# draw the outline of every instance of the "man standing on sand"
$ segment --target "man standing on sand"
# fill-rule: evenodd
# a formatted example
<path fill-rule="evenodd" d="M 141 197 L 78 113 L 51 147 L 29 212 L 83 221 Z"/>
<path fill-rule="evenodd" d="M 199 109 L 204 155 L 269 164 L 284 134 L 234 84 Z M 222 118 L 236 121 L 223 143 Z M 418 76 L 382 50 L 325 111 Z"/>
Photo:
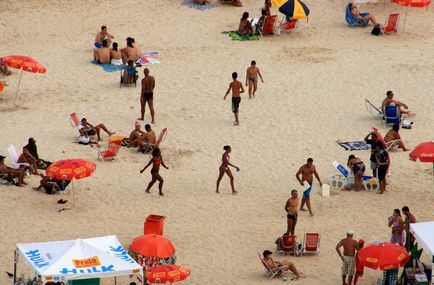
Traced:
<path fill-rule="evenodd" d="M 303 196 L 300 208 L 301 211 L 306 211 L 304 208 L 304 204 L 306 204 L 311 217 L 313 215 L 310 202 L 310 198 L 312 187 L 313 180 L 313 176 L 314 174 L 321 187 L 322 183 L 314 165 L 313 164 L 313 159 L 308 157 L 307 162 L 307 163 L 300 167 L 299 171 L 295 175 L 300 184 L 300 185 L 304 186 L 304 181 L 305 181 L 311 186 L 303 192 Z M 301 179 L 300 177 L 301 174 Z"/>
<path fill-rule="evenodd" d="M 298 215 L 297 211 L 298 205 L 298 194 L 297 190 L 292 190 L 291 193 L 291 199 L 290 197 L 286 203 L 285 208 L 285 209 L 287 213 L 287 234 L 292 235 L 296 234 L 295 233 L 295 228 L 297 221 Z"/>
<path fill-rule="evenodd" d="M 405 216 L 404 224 L 405 234 L 406 232 L 405 238 L 406 236 L 405 243 L 405 247 L 409 252 L 413 248 L 414 242 L 415 241 L 413 236 L 410 232 L 410 225 L 411 223 L 415 223 L 417 222 L 415 217 L 410 211 L 408 206 L 404 206 L 402 209 L 402 211 Z"/>
<path fill-rule="evenodd" d="M 238 76 L 237 72 L 232 72 L 232 77 L 233 81 L 229 84 L 229 87 L 224 97 L 224 101 L 231 90 L 232 90 L 232 111 L 234 114 L 235 120 L 234 125 L 238 126 L 239 124 L 239 105 L 241 101 L 240 93 L 244 93 L 244 89 L 241 82 L 237 80 L 237 76 Z"/>
<path fill-rule="evenodd" d="M 343 263 L 341 268 L 342 278 L 343 285 L 351 285 L 352 283 L 353 277 L 355 273 L 355 256 L 356 252 L 359 248 L 357 241 L 353 239 L 353 231 L 348 229 L 347 233 L 346 238 L 341 240 L 336 246 L 336 250 Z M 343 247 L 343 256 L 341 253 L 339 248 Z M 346 283 L 346 277 L 348 274 L 348 283 Z"/>
<path fill-rule="evenodd" d="M 142 85 L 140 103 L 141 101 L 141 117 L 137 119 L 140 120 L 144 120 L 145 111 L 146 103 L 148 103 L 151 115 L 151 124 L 155 124 L 154 116 L 155 114 L 153 104 L 153 91 L 155 87 L 155 81 L 154 77 L 149 75 L 149 69 L 145 67 L 144 72 L 144 77 L 141 83 Z"/>
<path fill-rule="evenodd" d="M 252 95 L 255 97 L 255 93 L 257 90 L 258 78 L 258 74 L 263 84 L 264 82 L 264 81 L 260 72 L 259 68 L 256 67 L 256 63 L 253 59 L 253 61 L 251 61 L 251 66 L 247 69 L 246 74 L 246 86 L 248 86 L 249 99 L 251 99 Z M 253 88 L 253 93 L 252 91 Z"/>

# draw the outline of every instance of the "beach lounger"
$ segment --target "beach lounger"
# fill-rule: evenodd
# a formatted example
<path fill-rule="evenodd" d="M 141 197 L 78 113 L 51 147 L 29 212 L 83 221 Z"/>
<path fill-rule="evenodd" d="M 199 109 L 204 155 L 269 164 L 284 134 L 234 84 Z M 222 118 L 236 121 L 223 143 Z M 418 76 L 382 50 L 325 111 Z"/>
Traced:
<path fill-rule="evenodd" d="M 259 32 L 260 36 L 266 35 L 269 34 L 274 34 L 276 33 L 276 29 L 277 15 L 272 15 L 270 16 L 266 16 L 262 27 L 263 28 L 259 27 Z"/>
<path fill-rule="evenodd" d="M 386 24 L 384 28 L 384 33 L 387 34 L 396 33 L 398 29 L 398 26 L 400 14 L 396 13 L 394 14 L 390 14 L 388 17 Z"/>
<path fill-rule="evenodd" d="M 277 257 L 280 253 L 286 254 L 290 254 L 295 255 L 295 248 L 297 239 L 296 235 L 283 235 L 283 236 L 279 238 L 276 242 L 276 253 Z"/>
<path fill-rule="evenodd" d="M 279 268 L 274 271 L 270 268 L 263 258 L 259 253 L 257 253 L 260 260 L 264 268 L 265 274 L 268 275 L 268 278 L 271 279 L 277 276 L 284 275 L 285 273 L 282 268 Z"/>
<path fill-rule="evenodd" d="M 104 150 L 100 150 L 102 149 L 100 148 L 97 149 L 98 153 L 98 160 L 103 161 L 103 162 L 106 160 L 113 160 L 117 158 L 117 154 L 120 148 L 121 141 L 117 140 L 119 141 L 111 141 L 109 142 Z"/>
<path fill-rule="evenodd" d="M 10 159 L 11 163 L 12 163 L 12 167 L 16 169 L 23 168 L 27 170 L 31 166 L 27 163 L 19 163 L 18 160 L 18 154 L 17 154 L 15 146 L 11 145 L 7 148 Z M 30 176 L 30 172 L 28 171 L 26 171 L 26 175 L 29 176 Z"/>
<path fill-rule="evenodd" d="M 15 184 L 19 181 L 18 180 L 17 178 L 11 179 L 13 180 L 9 179 L 8 178 L 9 174 L 3 173 L 5 174 L 0 174 L 0 185 L 8 185 Z"/>
<path fill-rule="evenodd" d="M 350 3 L 346 5 L 345 18 L 346 21 L 349 26 L 352 27 L 358 26 L 362 27 L 366 27 L 368 26 L 368 22 L 366 21 L 365 23 L 362 19 L 354 18 L 352 15 L 350 9 Z M 369 15 L 369 13 L 363 12 L 365 13 L 360 13 L 360 16 L 363 17 Z"/>
<path fill-rule="evenodd" d="M 386 142 L 381 134 L 377 128 L 373 128 L 373 130 L 376 134 L 378 138 L 383 144 L 385 147 L 386 151 L 392 150 L 393 149 L 397 149 L 399 145 L 399 140 L 394 140 L 387 142 Z"/>
<path fill-rule="evenodd" d="M 352 184 L 354 184 L 354 177 L 343 165 L 334 160 L 333 165 L 335 167 L 336 171 L 329 176 L 329 183 L 331 187 L 340 190 L 344 189 L 346 187 L 350 188 L 348 187 Z M 378 189 L 379 185 L 374 177 L 368 175 L 364 175 L 362 180 L 362 184 L 365 190 L 370 190 L 375 191 Z"/>
<path fill-rule="evenodd" d="M 384 121 L 385 125 L 389 125 L 400 124 L 401 122 L 400 114 L 398 106 L 392 106 L 390 105 L 385 107 L 384 116 Z"/>
<path fill-rule="evenodd" d="M 304 237 L 303 248 L 302 253 L 303 255 L 310 254 L 314 254 L 319 255 L 320 253 L 320 234 L 316 233 L 306 233 Z"/>
<path fill-rule="evenodd" d="M 382 113 L 381 107 L 377 107 L 371 102 L 367 99 L 365 99 L 365 106 L 368 112 L 370 113 L 374 113 L 376 117 L 380 120 L 383 120 L 384 116 L 383 111 Z"/>
<path fill-rule="evenodd" d="M 289 31 L 296 29 L 298 25 L 298 20 L 293 20 L 287 21 L 286 17 L 284 16 L 281 21 L 279 25 L 280 31 L 278 32 Z"/>

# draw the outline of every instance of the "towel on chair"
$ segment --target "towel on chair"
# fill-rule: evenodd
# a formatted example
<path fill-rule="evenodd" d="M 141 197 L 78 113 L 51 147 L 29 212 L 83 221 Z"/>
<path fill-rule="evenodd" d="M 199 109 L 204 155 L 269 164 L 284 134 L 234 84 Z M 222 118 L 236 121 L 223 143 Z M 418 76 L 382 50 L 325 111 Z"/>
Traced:
<path fill-rule="evenodd" d="M 364 141 L 353 141 L 345 142 L 337 141 L 337 143 L 347 151 L 362 150 L 367 150 L 371 149 L 371 145 L 368 144 Z"/>
<path fill-rule="evenodd" d="M 244 41 L 248 41 L 259 40 L 259 36 L 257 35 L 241 35 L 236 31 L 227 31 L 225 32 L 221 32 L 224 34 L 228 34 L 229 36 L 232 40 Z"/>

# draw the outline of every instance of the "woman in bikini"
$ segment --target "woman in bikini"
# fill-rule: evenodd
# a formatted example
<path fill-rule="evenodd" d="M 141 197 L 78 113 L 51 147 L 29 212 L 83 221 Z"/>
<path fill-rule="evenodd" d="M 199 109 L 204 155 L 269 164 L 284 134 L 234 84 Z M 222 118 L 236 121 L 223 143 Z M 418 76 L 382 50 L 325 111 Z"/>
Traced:
<path fill-rule="evenodd" d="M 235 191 L 234 184 L 234 178 L 232 173 L 229 167 L 230 166 L 236 169 L 237 173 L 239 171 L 239 167 L 238 167 L 234 165 L 229 162 L 230 157 L 229 155 L 231 151 L 231 146 L 227 145 L 223 147 L 224 151 L 225 151 L 222 156 L 222 162 L 219 168 L 219 175 L 217 181 L 216 189 L 216 193 L 220 193 L 219 190 L 219 184 L 225 173 L 229 176 L 232 190 L 232 194 L 236 194 L 239 192 Z"/>
<path fill-rule="evenodd" d="M 149 183 L 145 191 L 146 193 L 150 193 L 150 189 L 157 180 L 159 181 L 159 195 L 163 196 L 163 194 L 162 189 L 164 180 L 163 179 L 159 173 L 160 165 L 161 165 L 167 169 L 169 169 L 164 163 L 163 158 L 162 160 L 161 152 L 159 148 L 155 148 L 152 152 L 152 157 L 148 164 L 141 170 L 140 169 L 140 173 L 143 173 L 151 164 L 153 165 L 151 171 L 152 179 Z"/>
<path fill-rule="evenodd" d="M 365 167 L 364 163 L 361 159 L 354 156 L 355 155 L 350 155 L 348 158 L 347 166 L 353 171 L 355 180 L 355 189 L 356 191 L 360 191 L 362 186 L 363 176 L 365 171 Z"/>

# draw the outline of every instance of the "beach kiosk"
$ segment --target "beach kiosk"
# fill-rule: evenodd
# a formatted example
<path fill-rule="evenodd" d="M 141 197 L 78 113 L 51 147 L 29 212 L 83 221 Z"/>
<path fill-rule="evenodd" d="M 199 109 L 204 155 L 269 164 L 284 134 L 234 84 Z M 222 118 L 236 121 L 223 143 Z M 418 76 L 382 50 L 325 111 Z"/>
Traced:
<path fill-rule="evenodd" d="M 434 270 L 434 221 L 429 222 L 425 222 L 417 223 L 410 224 L 410 231 L 415 238 L 419 246 L 430 256 L 431 260 L 431 266 Z M 434 278 L 431 279 L 431 284 L 434 284 Z"/>
<path fill-rule="evenodd" d="M 49 281 L 57 282 L 61 281 L 67 284 L 99 284 L 99 278 L 114 277 L 114 284 L 116 284 L 116 276 L 138 275 L 144 280 L 142 266 L 137 263 L 125 250 L 118 240 L 116 236 L 108 236 L 92 238 L 38 243 L 17 244 L 15 253 L 14 272 L 14 284 L 16 281 L 17 261 L 21 258 L 25 260 L 32 268 L 41 279 L 43 284 Z"/>

